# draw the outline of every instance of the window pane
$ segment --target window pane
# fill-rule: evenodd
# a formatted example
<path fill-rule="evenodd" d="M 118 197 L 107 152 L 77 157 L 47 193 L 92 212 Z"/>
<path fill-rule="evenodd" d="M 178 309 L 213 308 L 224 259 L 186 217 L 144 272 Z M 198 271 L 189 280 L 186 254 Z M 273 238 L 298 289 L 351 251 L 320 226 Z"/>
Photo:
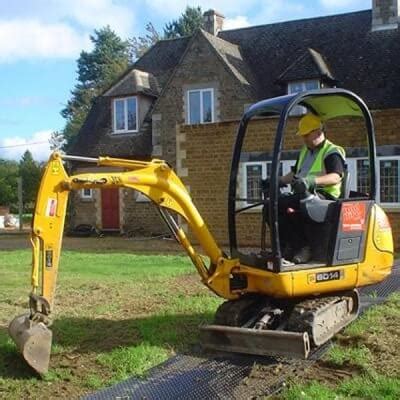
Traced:
<path fill-rule="evenodd" d="M 249 203 L 254 202 L 258 199 L 261 199 L 261 189 L 262 169 L 262 165 L 246 165 L 247 179 L 247 196 L 246 196 L 249 200 L 246 201 Z"/>
<path fill-rule="evenodd" d="M 399 202 L 399 160 L 380 160 L 380 202 L 392 203 Z"/>
<path fill-rule="evenodd" d="M 369 166 L 369 160 L 365 159 L 361 159 L 363 160 L 357 160 L 357 190 L 358 192 L 368 194 L 370 189 Z"/>
<path fill-rule="evenodd" d="M 189 123 L 192 124 L 196 124 L 201 122 L 200 115 L 200 92 L 198 91 L 192 91 L 190 92 L 189 93 Z"/>
<path fill-rule="evenodd" d="M 82 189 L 81 193 L 81 197 L 84 198 L 91 198 L 92 196 L 92 189 L 88 188 L 83 188 L 85 189 Z"/>
<path fill-rule="evenodd" d="M 131 98 L 127 99 L 128 122 L 128 130 L 137 130 L 137 125 L 136 106 L 136 98 Z"/>
<path fill-rule="evenodd" d="M 118 130 L 124 130 L 125 128 L 124 108 L 124 101 L 122 100 L 115 100 L 115 129 Z"/>
<path fill-rule="evenodd" d="M 203 122 L 212 122 L 212 91 L 208 90 L 209 91 L 204 91 L 202 92 L 203 96 Z"/>
<path fill-rule="evenodd" d="M 318 89 L 319 85 L 318 86 L 318 81 L 316 80 L 309 80 L 311 81 L 306 81 L 305 84 L 305 89 L 308 90 Z"/>
<path fill-rule="evenodd" d="M 291 82 L 290 84 L 289 82 L 288 92 L 291 93 L 295 93 L 300 92 L 304 90 L 304 86 L 303 82 Z"/>

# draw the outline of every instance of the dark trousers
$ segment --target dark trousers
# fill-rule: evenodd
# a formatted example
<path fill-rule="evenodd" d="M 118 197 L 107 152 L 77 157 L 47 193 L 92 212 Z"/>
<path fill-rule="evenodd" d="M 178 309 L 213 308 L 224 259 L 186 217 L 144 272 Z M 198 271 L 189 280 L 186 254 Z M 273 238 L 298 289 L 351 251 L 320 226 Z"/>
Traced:
<path fill-rule="evenodd" d="M 296 251 L 309 244 L 307 237 L 307 222 L 303 214 L 300 210 L 300 203 L 301 195 L 297 194 L 289 194 L 285 195 L 281 195 L 278 200 L 278 220 L 279 234 L 281 249 L 283 249 L 288 245 Z"/>

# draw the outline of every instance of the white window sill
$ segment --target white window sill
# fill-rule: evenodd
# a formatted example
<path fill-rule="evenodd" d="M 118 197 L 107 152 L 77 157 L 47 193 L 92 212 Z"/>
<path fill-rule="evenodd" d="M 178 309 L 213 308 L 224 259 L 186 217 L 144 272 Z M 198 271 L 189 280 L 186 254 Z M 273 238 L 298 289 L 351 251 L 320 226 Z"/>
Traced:
<path fill-rule="evenodd" d="M 113 136 L 114 135 L 127 134 L 137 133 L 140 131 L 136 130 L 131 130 L 133 131 L 112 131 Z"/>
<path fill-rule="evenodd" d="M 384 204 L 380 204 L 380 206 L 385 212 L 392 213 L 400 213 L 400 204 L 396 205 L 398 204 L 391 205 L 389 204 L 387 205 L 383 203 Z"/>

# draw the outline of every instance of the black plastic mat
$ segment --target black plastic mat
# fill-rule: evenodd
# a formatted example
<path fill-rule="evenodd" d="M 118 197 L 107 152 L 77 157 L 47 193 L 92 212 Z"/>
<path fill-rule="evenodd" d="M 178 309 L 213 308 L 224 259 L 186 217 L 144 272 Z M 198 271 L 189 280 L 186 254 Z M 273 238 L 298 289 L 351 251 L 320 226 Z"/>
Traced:
<path fill-rule="evenodd" d="M 188 399 L 192 400 L 221 399 L 249 399 L 273 393 L 284 381 L 288 377 L 295 374 L 296 368 L 301 364 L 311 363 L 322 356 L 329 347 L 329 343 L 320 348 L 310 356 L 310 360 L 291 360 L 268 357 L 239 356 L 220 358 L 205 358 L 188 355 L 178 355 L 159 366 L 154 368 L 147 379 L 130 378 L 111 387 L 83 397 L 82 400 L 102 400 L 106 399 L 123 400 L 153 400 Z M 383 302 L 387 296 L 400 289 L 400 264 L 398 259 L 390 277 L 382 283 L 360 289 L 361 301 L 361 312 L 365 311 L 368 307 Z M 254 381 L 247 389 L 244 383 L 255 363 L 280 368 L 282 372 L 268 382 L 260 380 L 254 387 Z"/>

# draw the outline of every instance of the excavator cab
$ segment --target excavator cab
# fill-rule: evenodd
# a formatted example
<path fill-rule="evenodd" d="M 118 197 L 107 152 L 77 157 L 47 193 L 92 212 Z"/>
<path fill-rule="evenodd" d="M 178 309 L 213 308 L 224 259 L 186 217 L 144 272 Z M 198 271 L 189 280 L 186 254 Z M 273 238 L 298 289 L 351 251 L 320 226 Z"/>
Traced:
<path fill-rule="evenodd" d="M 238 257 L 242 263 L 259 268 L 266 268 L 275 272 L 287 271 L 294 268 L 300 269 L 339 265 L 361 262 L 364 258 L 367 233 L 367 221 L 374 203 L 377 189 L 375 140 L 373 122 L 369 111 L 364 102 L 357 95 L 342 89 L 324 89 L 292 94 L 259 102 L 250 107 L 241 120 L 237 135 L 232 161 L 229 190 L 228 211 L 230 245 L 232 257 Z M 322 199 L 312 193 L 304 193 L 301 202 L 300 211 L 305 222 L 312 253 L 312 261 L 301 266 L 282 263 L 282 250 L 279 238 L 278 198 L 280 194 L 279 178 L 282 173 L 282 159 L 288 158 L 284 146 L 289 116 L 300 107 L 316 115 L 325 123 L 333 119 L 346 118 L 357 118 L 364 121 L 369 170 L 368 187 L 364 193 L 354 192 L 350 193 L 349 188 L 350 175 L 347 167 L 342 178 L 341 196 L 337 199 Z M 269 117 L 269 121 L 273 120 L 277 121 L 275 140 L 271 152 L 258 152 L 253 159 L 262 160 L 269 160 L 266 178 L 270 184 L 268 188 L 263 188 L 262 174 L 259 174 L 258 198 L 238 197 L 240 181 L 239 177 L 243 161 L 251 159 L 251 154 L 245 150 L 244 145 L 249 121 L 258 117 Z M 243 250 L 238 242 L 238 215 L 258 208 L 262 218 L 259 250 L 248 246 Z M 270 248 L 267 252 L 266 222 L 265 217 L 268 213 L 270 221 L 269 240 Z M 261 162 L 255 164 L 261 173 Z M 287 135 L 294 135 L 293 131 Z"/>

